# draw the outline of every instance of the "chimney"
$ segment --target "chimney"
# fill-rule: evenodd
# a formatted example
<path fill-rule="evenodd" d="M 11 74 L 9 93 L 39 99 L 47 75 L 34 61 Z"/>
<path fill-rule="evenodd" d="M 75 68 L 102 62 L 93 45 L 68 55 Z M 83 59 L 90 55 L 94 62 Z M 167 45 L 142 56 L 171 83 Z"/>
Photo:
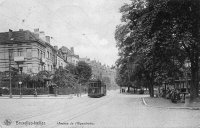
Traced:
<path fill-rule="evenodd" d="M 9 29 L 9 34 L 8 32 L 9 37 L 9 41 L 12 37 L 13 32 L 12 34 L 13 30 Z"/>
<path fill-rule="evenodd" d="M 39 28 L 35 28 L 37 29 L 34 29 L 34 33 L 39 33 Z"/>
<path fill-rule="evenodd" d="M 39 33 L 39 37 L 44 41 L 46 40 L 45 37 L 45 32 L 44 31 L 40 31 Z"/>
<path fill-rule="evenodd" d="M 74 47 L 71 47 L 70 50 L 72 53 L 73 55 L 74 53 Z"/>
<path fill-rule="evenodd" d="M 46 40 L 46 42 L 50 44 L 50 36 L 45 36 Z"/>
<path fill-rule="evenodd" d="M 34 33 L 37 38 L 39 39 L 39 28 L 35 28 L 37 29 L 34 29 Z"/>
<path fill-rule="evenodd" d="M 58 46 L 54 46 L 54 49 L 58 50 Z"/>

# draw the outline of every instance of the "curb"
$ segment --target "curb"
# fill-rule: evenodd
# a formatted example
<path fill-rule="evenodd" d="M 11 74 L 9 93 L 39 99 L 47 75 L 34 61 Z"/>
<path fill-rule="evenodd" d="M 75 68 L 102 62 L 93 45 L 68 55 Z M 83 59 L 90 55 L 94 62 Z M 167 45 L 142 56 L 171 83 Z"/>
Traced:
<path fill-rule="evenodd" d="M 145 98 L 142 98 L 142 101 L 145 106 L 150 107 L 158 108 L 171 109 L 181 109 L 194 110 L 200 110 L 200 107 L 167 107 L 157 106 L 153 106 L 146 103 Z"/>
<path fill-rule="evenodd" d="M 0 97 L 0 99 L 67 99 L 80 98 L 88 96 L 84 94 L 85 95 L 82 95 L 79 97 L 73 95 L 59 96 L 36 96 L 38 97 L 30 96 L 21 96 L 23 97 L 18 96 L 14 96 L 11 98 L 8 96 L 4 96 Z"/>

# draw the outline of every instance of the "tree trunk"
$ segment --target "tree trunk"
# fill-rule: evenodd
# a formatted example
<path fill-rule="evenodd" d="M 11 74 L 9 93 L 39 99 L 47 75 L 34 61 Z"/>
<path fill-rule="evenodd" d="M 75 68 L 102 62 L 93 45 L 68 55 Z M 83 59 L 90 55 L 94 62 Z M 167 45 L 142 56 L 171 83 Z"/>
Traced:
<path fill-rule="evenodd" d="M 149 89 L 149 93 L 150 97 L 154 97 L 154 90 L 153 81 L 151 80 L 149 80 L 148 89 Z"/>
<path fill-rule="evenodd" d="M 127 92 L 129 93 L 130 91 L 130 86 L 129 84 Z"/>
<path fill-rule="evenodd" d="M 199 91 L 198 82 L 198 63 L 196 62 L 197 63 L 191 62 L 191 73 L 192 75 L 190 89 L 190 101 L 192 101 L 196 99 L 197 97 L 198 99 L 198 89 Z"/>
<path fill-rule="evenodd" d="M 154 97 L 154 89 L 153 84 L 150 84 L 149 87 L 149 91 L 150 97 Z"/>
<path fill-rule="evenodd" d="M 150 97 L 154 97 L 154 81 L 153 83 L 154 80 L 152 76 L 146 75 L 146 78 L 148 82 L 147 81 L 148 90 L 149 88 L 149 93 Z"/>

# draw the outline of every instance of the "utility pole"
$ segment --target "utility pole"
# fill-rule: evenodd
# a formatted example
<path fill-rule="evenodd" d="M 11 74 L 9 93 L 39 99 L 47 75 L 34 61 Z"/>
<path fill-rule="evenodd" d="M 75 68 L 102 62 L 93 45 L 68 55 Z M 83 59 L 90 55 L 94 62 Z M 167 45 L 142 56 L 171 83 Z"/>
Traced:
<path fill-rule="evenodd" d="M 12 53 L 12 49 L 10 49 L 9 52 L 9 78 L 10 92 L 10 98 L 12 98 L 12 89 L 11 76 L 11 59 Z"/>

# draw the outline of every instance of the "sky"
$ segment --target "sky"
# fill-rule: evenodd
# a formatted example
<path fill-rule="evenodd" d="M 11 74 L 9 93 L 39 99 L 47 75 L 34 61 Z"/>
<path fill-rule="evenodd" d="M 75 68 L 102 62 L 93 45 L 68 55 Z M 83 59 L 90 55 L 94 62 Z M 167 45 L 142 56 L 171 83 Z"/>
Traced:
<path fill-rule="evenodd" d="M 60 48 L 61 46 L 65 46 L 69 48 L 74 47 L 75 54 L 77 54 L 82 58 L 87 57 L 92 60 L 96 60 L 102 63 L 110 66 L 115 64 L 115 62 L 118 57 L 118 52 L 116 47 L 116 43 L 114 38 L 114 34 L 116 26 L 120 23 L 121 14 L 119 12 L 119 8 L 128 0 L 0 0 L 0 18 L 1 16 L 0 25 L 0 32 L 4 32 L 10 29 L 16 31 L 20 29 L 28 30 L 32 31 L 36 28 L 39 28 L 40 31 L 44 31 L 46 35 L 53 37 L 51 41 L 51 45 L 56 45 Z"/>

